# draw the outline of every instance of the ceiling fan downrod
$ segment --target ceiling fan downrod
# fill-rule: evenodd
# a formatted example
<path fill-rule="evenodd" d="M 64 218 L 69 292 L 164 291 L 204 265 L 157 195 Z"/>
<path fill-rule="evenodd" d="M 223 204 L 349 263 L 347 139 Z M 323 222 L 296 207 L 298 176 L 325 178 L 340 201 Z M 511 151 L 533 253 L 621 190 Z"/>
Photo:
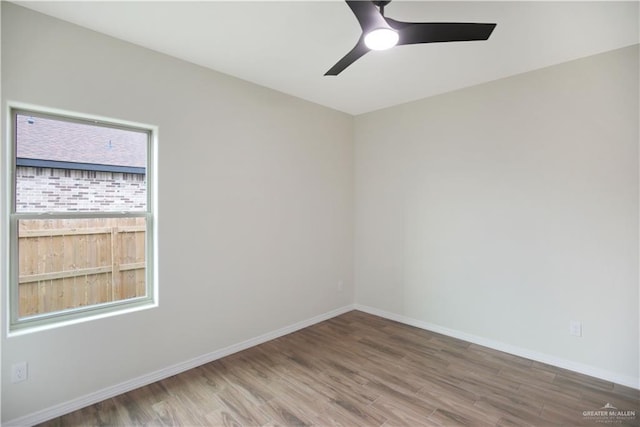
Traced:
<path fill-rule="evenodd" d="M 384 7 L 392 1 L 390 0 L 374 0 L 373 2 L 375 5 L 379 7 L 380 13 L 383 17 L 384 15 Z"/>

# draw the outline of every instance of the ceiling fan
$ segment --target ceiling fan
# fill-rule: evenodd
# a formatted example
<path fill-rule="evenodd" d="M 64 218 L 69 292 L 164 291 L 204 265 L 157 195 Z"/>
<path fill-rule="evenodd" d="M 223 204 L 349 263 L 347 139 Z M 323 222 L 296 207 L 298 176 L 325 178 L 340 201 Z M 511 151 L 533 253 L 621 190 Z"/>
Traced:
<path fill-rule="evenodd" d="M 354 48 L 349 52 L 324 74 L 333 76 L 337 75 L 358 59 L 371 50 L 382 50 L 390 48 L 396 45 L 405 45 L 425 43 L 464 41 L 487 40 L 495 27 L 495 23 L 448 23 L 444 22 L 426 23 L 400 22 L 384 16 L 384 8 L 392 0 L 375 1 L 347 0 L 346 2 L 354 14 L 362 29 L 362 34 Z"/>

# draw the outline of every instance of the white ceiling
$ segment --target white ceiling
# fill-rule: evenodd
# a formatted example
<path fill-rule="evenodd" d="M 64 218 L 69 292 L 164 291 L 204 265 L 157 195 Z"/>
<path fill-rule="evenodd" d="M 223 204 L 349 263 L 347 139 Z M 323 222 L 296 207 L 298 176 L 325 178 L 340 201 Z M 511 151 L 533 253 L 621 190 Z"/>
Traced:
<path fill-rule="evenodd" d="M 354 46 L 360 34 L 360 27 L 344 1 L 282 1 L 131 2 L 77 2 L 57 1 L 43 2 L 17 1 L 19 5 L 179 58 L 320 104 L 352 114 L 359 114 L 602 52 L 639 43 L 639 5 L 638 1 L 620 2 L 560 2 L 406 1 L 396 0 L 386 7 L 386 16 L 405 21 L 441 21 L 498 23 L 489 41 L 483 41 L 400 46 L 388 51 L 368 53 L 336 77 L 322 76 L 326 71 Z"/>

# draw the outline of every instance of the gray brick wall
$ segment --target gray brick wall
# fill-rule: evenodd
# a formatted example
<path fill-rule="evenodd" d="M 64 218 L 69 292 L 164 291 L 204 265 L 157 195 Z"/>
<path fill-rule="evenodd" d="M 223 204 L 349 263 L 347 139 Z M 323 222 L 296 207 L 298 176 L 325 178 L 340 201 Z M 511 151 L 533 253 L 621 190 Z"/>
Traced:
<path fill-rule="evenodd" d="M 16 212 L 80 211 L 141 211 L 146 210 L 146 175 L 96 171 L 25 167 L 19 166 L 16 170 Z"/>

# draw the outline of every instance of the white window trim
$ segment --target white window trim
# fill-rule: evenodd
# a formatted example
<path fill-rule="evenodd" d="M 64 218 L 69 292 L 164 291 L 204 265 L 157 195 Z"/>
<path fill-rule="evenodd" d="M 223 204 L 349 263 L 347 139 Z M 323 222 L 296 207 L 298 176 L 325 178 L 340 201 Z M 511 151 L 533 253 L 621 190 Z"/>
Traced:
<path fill-rule="evenodd" d="M 158 126 L 57 109 L 10 101 L 7 103 L 6 116 L 7 126 L 5 156 L 3 163 L 6 196 L 4 200 L 5 229 L 8 233 L 8 257 L 5 277 L 6 289 L 7 336 L 14 336 L 147 309 L 158 306 L 158 248 L 157 167 Z M 148 132 L 146 177 L 147 185 L 147 210 L 138 212 L 126 212 L 127 217 L 137 216 L 146 218 L 146 243 L 145 247 L 146 273 L 146 296 L 43 314 L 20 319 L 18 315 L 18 276 L 19 272 L 18 259 L 18 219 L 118 217 L 123 215 L 116 213 L 65 212 L 60 214 L 50 213 L 16 213 L 15 194 L 16 149 L 15 144 L 16 133 L 15 124 L 15 114 L 26 112 L 34 115 L 111 127 L 140 130 Z"/>

